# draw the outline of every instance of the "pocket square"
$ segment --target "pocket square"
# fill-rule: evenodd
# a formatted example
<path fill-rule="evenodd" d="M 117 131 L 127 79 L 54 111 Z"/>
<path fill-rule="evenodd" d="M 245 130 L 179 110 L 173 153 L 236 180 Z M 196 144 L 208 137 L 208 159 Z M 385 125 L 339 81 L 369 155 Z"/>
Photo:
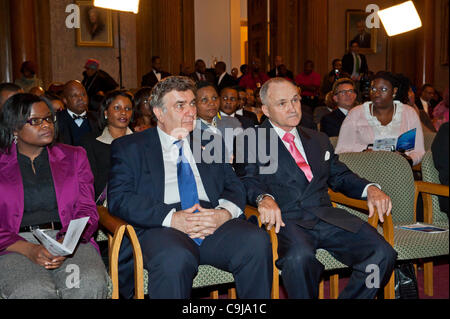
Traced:
<path fill-rule="evenodd" d="M 327 161 L 330 159 L 330 152 L 328 151 L 326 151 L 324 160 Z"/>

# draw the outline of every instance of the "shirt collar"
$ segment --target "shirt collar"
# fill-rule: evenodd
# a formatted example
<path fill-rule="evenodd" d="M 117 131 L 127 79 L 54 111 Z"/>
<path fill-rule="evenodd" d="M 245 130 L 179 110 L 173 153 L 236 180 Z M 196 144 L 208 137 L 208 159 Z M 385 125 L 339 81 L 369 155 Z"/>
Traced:
<path fill-rule="evenodd" d="M 163 131 L 158 125 L 157 127 L 157 131 L 160 139 L 161 145 L 164 151 L 170 151 L 176 141 L 178 141 L 178 139 L 177 139 Z M 185 145 L 189 142 L 185 136 L 182 140 Z"/>
<path fill-rule="evenodd" d="M 235 117 L 235 113 L 234 113 L 230 115 L 227 114 L 221 111 L 220 110 L 220 115 L 223 116 L 228 117 L 226 116 L 231 117 Z"/>
<path fill-rule="evenodd" d="M 339 109 L 346 117 L 348 114 L 349 110 L 346 109 L 342 107 L 339 107 Z"/>
<path fill-rule="evenodd" d="M 79 114 L 79 115 L 73 112 L 68 109 L 67 110 L 67 111 L 71 118 L 73 118 L 74 115 L 80 116 L 84 116 L 87 115 L 87 111 L 82 112 L 84 113 Z"/>
<path fill-rule="evenodd" d="M 271 120 L 269 120 L 270 123 L 273 127 L 276 132 L 280 138 L 282 141 L 284 136 L 287 132 L 286 131 L 278 127 L 271 122 Z M 295 138 L 299 140 L 300 136 L 299 138 L 298 132 L 296 127 L 295 127 L 289 131 L 289 133 L 293 134 Z"/>
<path fill-rule="evenodd" d="M 103 131 L 101 135 L 95 139 L 105 144 L 111 144 L 114 139 L 110 133 L 108 127 L 106 126 Z M 127 127 L 126 135 L 128 135 L 133 134 L 133 133 L 130 128 Z"/>

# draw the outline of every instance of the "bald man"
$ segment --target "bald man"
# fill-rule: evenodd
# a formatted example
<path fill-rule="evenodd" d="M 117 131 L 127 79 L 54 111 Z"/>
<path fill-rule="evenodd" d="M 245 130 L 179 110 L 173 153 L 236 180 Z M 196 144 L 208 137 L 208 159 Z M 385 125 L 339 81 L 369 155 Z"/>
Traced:
<path fill-rule="evenodd" d="M 88 102 L 89 100 L 84 86 L 78 81 L 73 80 L 66 83 L 64 87 L 62 100 L 66 107 L 65 110 L 57 113 L 57 122 L 59 141 L 66 144 L 78 146 L 82 137 L 89 132 L 100 133 L 97 116 L 92 112 L 88 111 Z"/>

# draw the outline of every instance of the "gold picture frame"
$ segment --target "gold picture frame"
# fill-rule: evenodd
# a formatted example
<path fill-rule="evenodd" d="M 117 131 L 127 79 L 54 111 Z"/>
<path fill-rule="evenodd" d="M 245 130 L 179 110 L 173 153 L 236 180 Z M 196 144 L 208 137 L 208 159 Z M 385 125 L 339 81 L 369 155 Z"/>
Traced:
<path fill-rule="evenodd" d="M 111 10 L 99 8 L 93 6 L 93 1 L 76 1 L 76 3 L 79 7 L 80 11 L 80 28 L 76 29 L 76 45 L 82 47 L 113 47 L 113 35 L 112 14 Z"/>
<path fill-rule="evenodd" d="M 356 40 L 360 45 L 359 52 L 363 54 L 372 54 L 377 52 L 377 28 L 374 27 L 370 29 L 367 28 L 366 23 L 366 19 L 370 12 L 368 13 L 362 10 L 346 10 L 346 49 L 348 53 L 351 41 Z"/>

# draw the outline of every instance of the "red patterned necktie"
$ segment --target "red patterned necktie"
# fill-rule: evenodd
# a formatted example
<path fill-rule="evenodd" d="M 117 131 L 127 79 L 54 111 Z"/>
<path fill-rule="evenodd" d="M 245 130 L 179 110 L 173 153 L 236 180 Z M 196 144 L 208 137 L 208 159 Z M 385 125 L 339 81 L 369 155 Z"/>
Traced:
<path fill-rule="evenodd" d="M 308 164 L 297 148 L 294 141 L 295 138 L 293 134 L 292 134 L 288 132 L 283 136 L 283 141 L 289 143 L 289 151 L 298 166 L 303 172 L 305 176 L 309 182 L 312 180 L 313 176 L 310 166 Z"/>

